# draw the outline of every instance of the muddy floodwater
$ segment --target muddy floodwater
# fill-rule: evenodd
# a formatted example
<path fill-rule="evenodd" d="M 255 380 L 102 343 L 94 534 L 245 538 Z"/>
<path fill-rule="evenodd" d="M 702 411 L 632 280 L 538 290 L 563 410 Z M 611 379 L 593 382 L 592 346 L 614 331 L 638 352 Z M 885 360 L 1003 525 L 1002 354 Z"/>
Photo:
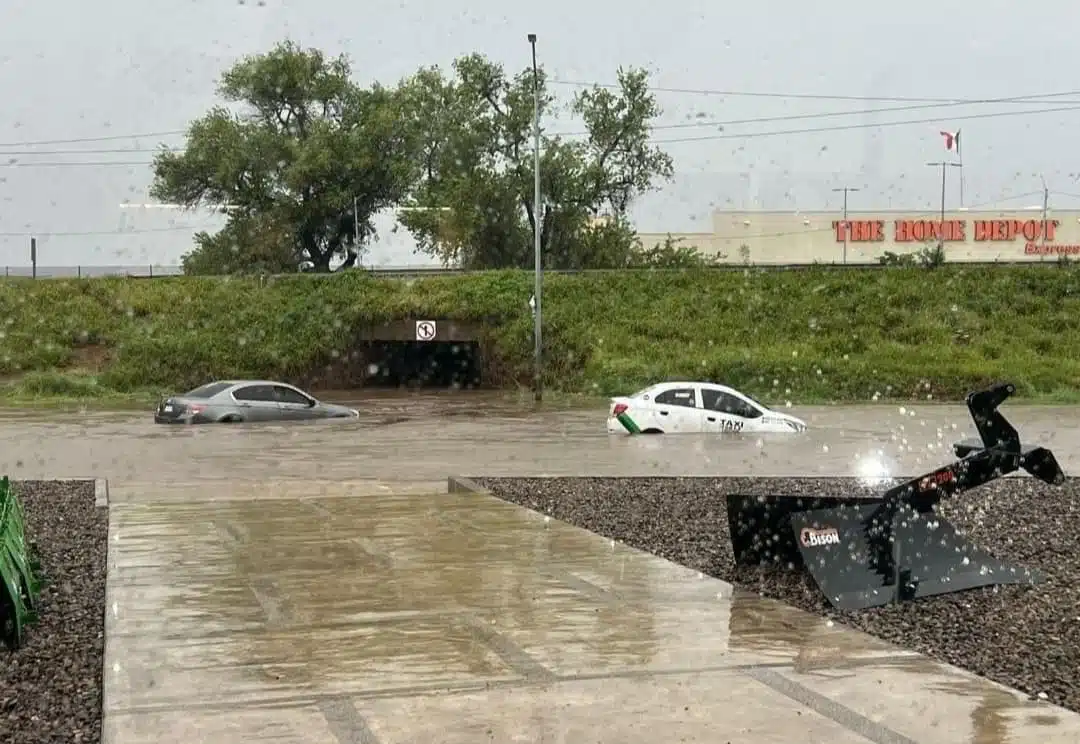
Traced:
<path fill-rule="evenodd" d="M 444 392 L 436 393 L 386 393 L 363 397 L 334 396 L 363 412 L 359 420 L 250 425 L 165 426 L 153 424 L 150 412 L 0 412 L 0 467 L 15 478 L 86 477 L 182 482 L 202 478 L 275 479 L 333 479 L 438 480 L 450 475 L 853 475 L 876 472 L 880 460 L 895 472 L 912 473 L 951 459 L 950 442 L 975 435 L 965 406 L 940 404 L 795 407 L 785 409 L 805 419 L 812 427 L 803 435 L 618 436 L 606 434 L 604 403 L 582 408 L 555 403 L 536 406 L 529 398 L 482 392 Z M 1053 448 L 1066 471 L 1075 471 L 1080 460 L 1080 407 L 1030 406 L 1006 403 L 1002 409 L 1027 441 Z"/>

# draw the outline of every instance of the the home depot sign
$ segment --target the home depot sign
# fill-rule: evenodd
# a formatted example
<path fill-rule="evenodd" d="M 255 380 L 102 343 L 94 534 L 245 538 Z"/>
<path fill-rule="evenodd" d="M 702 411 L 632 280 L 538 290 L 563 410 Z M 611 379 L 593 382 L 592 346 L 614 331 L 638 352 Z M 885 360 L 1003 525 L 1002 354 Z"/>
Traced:
<path fill-rule="evenodd" d="M 891 241 L 895 243 L 932 242 L 954 243 L 979 242 L 1012 242 L 1022 238 L 1024 242 L 1024 253 L 1028 255 L 1080 255 L 1080 245 L 1059 245 L 1054 243 L 1060 222 L 1056 220 L 960 220 L 896 219 L 888 233 L 885 220 L 860 220 L 834 221 L 832 225 L 837 242 L 869 243 Z"/>

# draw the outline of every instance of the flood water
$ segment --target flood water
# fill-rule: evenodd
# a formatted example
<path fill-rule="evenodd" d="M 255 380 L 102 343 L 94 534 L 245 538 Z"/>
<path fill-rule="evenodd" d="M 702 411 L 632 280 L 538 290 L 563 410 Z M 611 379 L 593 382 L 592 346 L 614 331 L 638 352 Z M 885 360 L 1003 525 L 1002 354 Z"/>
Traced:
<path fill-rule="evenodd" d="M 559 402 L 536 406 L 528 397 L 486 392 L 383 392 L 358 397 L 333 396 L 362 411 L 361 419 L 279 424 L 178 427 L 153 424 L 150 412 L 0 412 L 0 468 L 14 478 L 87 477 L 145 480 L 182 481 L 195 478 L 440 480 L 449 475 L 589 475 L 600 476 L 695 475 L 859 475 L 870 461 L 882 460 L 893 472 L 913 474 L 951 459 L 950 443 L 975 434 L 965 406 L 936 404 L 794 407 L 787 410 L 805 419 L 812 428 L 803 435 L 679 435 L 630 437 L 606 434 L 604 402 L 582 407 Z M 1026 441 L 1052 447 L 1067 472 L 1080 466 L 1080 409 L 1066 406 L 1026 406 L 1005 404 L 1002 408 Z"/>

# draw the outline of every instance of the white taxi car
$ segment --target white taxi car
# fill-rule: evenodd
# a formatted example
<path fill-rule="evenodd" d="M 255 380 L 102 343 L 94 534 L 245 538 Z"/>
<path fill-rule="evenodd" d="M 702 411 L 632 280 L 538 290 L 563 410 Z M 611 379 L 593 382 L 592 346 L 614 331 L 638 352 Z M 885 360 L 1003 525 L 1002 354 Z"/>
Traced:
<path fill-rule="evenodd" d="M 645 433 L 785 433 L 804 432 L 807 427 L 805 422 L 791 415 L 772 410 L 750 397 L 727 386 L 702 382 L 665 382 L 650 386 L 630 396 L 612 398 L 607 421 L 607 432 L 612 433 L 634 434 Z"/>

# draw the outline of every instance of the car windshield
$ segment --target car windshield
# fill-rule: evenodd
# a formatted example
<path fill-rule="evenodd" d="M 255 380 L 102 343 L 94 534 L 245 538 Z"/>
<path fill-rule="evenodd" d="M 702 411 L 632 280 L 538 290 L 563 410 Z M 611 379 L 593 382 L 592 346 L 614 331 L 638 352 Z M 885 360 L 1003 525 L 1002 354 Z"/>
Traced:
<path fill-rule="evenodd" d="M 189 398 L 206 399 L 211 398 L 231 386 L 230 383 L 218 382 L 203 385 L 184 394 L 183 397 Z"/>
<path fill-rule="evenodd" d="M 655 386 L 649 386 L 638 391 L 629 396 L 631 398 L 639 398 L 645 394 L 651 391 Z"/>
<path fill-rule="evenodd" d="M 764 411 L 770 411 L 771 409 L 767 406 L 744 392 L 740 391 L 739 390 L 739 394 L 747 400 L 755 404 Z"/>

